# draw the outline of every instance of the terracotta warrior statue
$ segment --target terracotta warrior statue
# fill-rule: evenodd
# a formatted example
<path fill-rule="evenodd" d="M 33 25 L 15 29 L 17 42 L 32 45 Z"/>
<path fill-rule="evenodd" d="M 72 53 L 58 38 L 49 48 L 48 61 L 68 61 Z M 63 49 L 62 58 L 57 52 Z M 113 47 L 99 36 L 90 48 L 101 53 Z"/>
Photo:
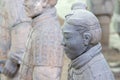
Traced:
<path fill-rule="evenodd" d="M 62 31 L 64 36 L 62 44 L 64 47 L 65 52 L 68 57 L 71 61 L 70 66 L 69 64 L 68 76 L 68 80 L 114 80 L 113 74 L 112 73 L 102 53 L 101 52 L 102 48 L 100 43 L 101 35 L 101 28 L 98 20 L 92 13 L 87 10 L 86 11 L 86 6 L 83 4 L 78 2 L 74 4 L 73 3 L 72 10 L 66 17 L 66 18 Z"/>
<path fill-rule="evenodd" d="M 14 24 L 13 29 L 14 27 L 12 35 L 17 38 L 14 39 L 16 40 L 13 40 L 13 47 L 11 47 L 11 53 L 7 63 L 6 62 L 5 68 L 3 72 L 6 75 L 12 80 L 60 80 L 62 65 L 63 52 L 61 44 L 62 39 L 62 35 L 60 27 L 60 25 L 57 18 L 55 6 L 57 2 L 57 0 L 11 0 L 9 1 L 14 1 L 11 7 L 16 10 L 15 11 L 12 16 L 14 15 L 20 18 L 20 21 L 19 19 L 15 19 L 19 22 L 16 24 Z M 24 39 L 22 38 L 25 34 L 23 33 L 25 29 L 25 28 L 29 27 L 32 26 L 32 29 L 30 33 L 29 32 L 29 37 L 27 43 L 27 48 L 25 52 L 24 49 L 25 49 L 23 45 L 20 45 L 14 46 L 15 45 L 19 43 L 18 40 Z M 21 31 L 19 30 L 23 30 L 22 34 L 20 35 L 18 34 L 21 34 L 16 31 Z M 19 36 L 19 37 L 16 35 L 17 33 Z M 23 57 L 22 57 L 23 52 L 24 53 Z M 14 4 L 14 8 L 13 6 Z M 20 66 L 20 70 L 19 68 Z"/>
<path fill-rule="evenodd" d="M 61 71 L 62 67 L 62 64 L 63 52 L 61 44 L 62 39 L 62 35 L 59 22 L 58 23 L 58 18 L 57 18 L 55 6 L 57 2 L 57 0 L 37 0 L 39 1 L 33 0 L 26 0 L 25 2 L 27 12 L 28 10 L 28 15 L 32 17 L 33 22 L 32 20 L 33 31 L 32 31 L 28 42 L 27 49 L 27 50 L 23 58 L 23 62 L 20 69 L 20 75 L 19 80 L 60 80 Z M 30 7 L 33 6 L 35 7 Z"/>
<path fill-rule="evenodd" d="M 115 0 L 115 4 L 114 17 L 113 15 L 114 22 L 113 22 L 115 29 L 119 36 L 120 36 L 120 19 L 119 21 L 120 15 L 120 0 Z"/>
<path fill-rule="evenodd" d="M 11 40 L 10 37 L 11 39 L 10 34 L 10 28 L 9 28 L 6 20 L 7 18 L 7 14 L 5 14 L 5 8 L 4 10 L 5 6 L 4 3 L 5 5 L 5 0 L 0 0 L 0 73 L 3 71 L 3 67 L 6 61 L 8 53 L 10 49 L 11 44 Z M 2 78 L 2 74 L 0 74 L 0 79 L 3 80 L 5 80 Z"/>
<path fill-rule="evenodd" d="M 113 0 L 87 0 L 88 6 L 88 7 L 92 13 L 93 12 L 95 15 L 95 17 L 96 15 L 100 23 L 102 30 L 102 39 L 101 40 L 102 44 L 106 45 L 107 47 L 109 43 L 109 37 L 110 29 L 109 25 L 110 27 L 111 17 L 113 13 Z"/>
<path fill-rule="evenodd" d="M 0 62 L 7 59 L 7 54 L 10 48 L 11 41 L 10 41 L 10 30 L 7 24 L 6 19 L 7 17 L 5 13 L 5 10 L 4 7 L 6 6 L 4 5 L 5 4 L 5 0 L 0 0 Z M 1 63 L 0 64 L 1 64 Z"/>
<path fill-rule="evenodd" d="M 31 28 L 31 18 L 30 18 L 26 15 L 25 10 L 23 6 L 23 0 L 3 0 L 4 2 L 4 7 L 1 9 L 5 10 L 3 11 L 5 15 L 5 23 L 9 29 L 10 31 L 9 35 L 10 34 L 11 35 L 10 38 L 11 42 L 10 41 L 10 45 L 11 43 L 9 51 L 8 50 L 8 55 L 7 59 L 8 58 L 6 62 L 3 70 L 3 74 L 8 77 L 8 80 L 10 79 L 12 80 L 16 80 L 18 79 L 13 79 L 14 76 L 17 72 L 20 66 L 20 64 L 22 61 L 22 56 L 25 51 L 25 44 L 27 40 L 27 38 Z M 5 33 L 1 33 L 4 34 L 5 36 Z M 2 80 L 4 80 L 3 78 Z M 8 45 L 7 46 L 8 48 Z"/>
<path fill-rule="evenodd" d="M 120 44 L 118 42 L 120 39 L 120 0 L 115 0 L 114 3 L 114 11 L 112 19 L 111 30 L 110 43 L 110 48 L 118 52 L 120 52 L 120 46 L 119 48 Z M 115 37 L 115 38 L 114 39 L 114 37 Z"/>

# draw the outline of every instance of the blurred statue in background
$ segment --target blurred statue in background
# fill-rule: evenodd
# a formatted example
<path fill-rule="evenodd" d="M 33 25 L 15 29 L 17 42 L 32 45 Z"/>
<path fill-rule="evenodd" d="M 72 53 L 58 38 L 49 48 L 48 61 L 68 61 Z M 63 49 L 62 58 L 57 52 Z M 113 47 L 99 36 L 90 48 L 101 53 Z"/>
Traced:
<path fill-rule="evenodd" d="M 5 0 L 0 0 L 0 74 L 3 70 L 3 67 L 7 58 L 7 55 L 10 49 L 11 44 L 10 33 L 10 28 L 8 27 L 7 20 L 7 14 L 5 12 Z M 4 80 L 1 74 L 0 75 L 0 79 Z"/>
<path fill-rule="evenodd" d="M 26 15 L 25 10 L 23 6 L 23 0 L 4 0 L 4 7 L 1 9 L 5 10 L 3 11 L 5 16 L 5 22 L 4 24 L 8 26 L 6 26 L 10 31 L 8 35 L 12 35 L 10 36 L 11 42 L 10 49 L 8 53 L 8 58 L 6 62 L 3 70 L 3 74 L 9 78 L 6 80 L 16 80 L 18 79 L 14 79 L 18 73 L 19 68 L 22 61 L 22 57 L 24 52 L 25 52 L 25 44 L 27 40 L 28 34 L 30 32 L 31 26 L 31 19 Z M 2 34 L 6 35 L 5 34 L 5 33 L 2 32 Z M 6 46 L 9 47 L 9 45 Z"/>
<path fill-rule="evenodd" d="M 60 80 L 62 67 L 63 56 L 63 52 L 61 44 L 62 38 L 62 34 L 56 13 L 55 4 L 56 6 L 57 0 L 31 0 L 25 0 L 25 8 L 27 12 L 27 15 L 31 17 L 32 19 L 32 25 L 33 29 L 30 35 L 28 42 L 27 49 L 24 56 L 23 55 L 23 60 L 22 64 L 20 68 L 20 75 L 19 80 Z"/>
<path fill-rule="evenodd" d="M 9 40 L 11 40 L 10 37 L 10 29 L 9 29 L 6 19 L 7 21 L 7 14 L 5 14 L 5 7 L 4 9 L 5 5 L 5 0 L 0 0 L 0 62 L 7 59 L 7 54 L 10 48 L 11 41 Z"/>
<path fill-rule="evenodd" d="M 111 48 L 116 51 L 119 52 L 120 52 L 120 45 L 119 40 L 120 42 L 120 0 L 115 0 L 114 3 L 114 11 L 112 19 L 111 31 L 110 40 L 110 48 Z"/>
<path fill-rule="evenodd" d="M 101 28 L 98 19 L 90 12 L 86 10 L 86 5 L 80 2 L 76 2 L 78 3 L 73 4 L 71 13 L 69 13 L 66 17 L 66 18 L 62 31 L 64 36 L 62 44 L 64 47 L 65 52 L 68 57 L 71 61 L 70 66 L 69 64 L 68 76 L 68 80 L 115 80 L 113 75 L 102 53 L 101 52 L 102 48 L 100 43 L 101 35 Z"/>
<path fill-rule="evenodd" d="M 114 17 L 113 15 L 114 20 L 113 25 L 114 23 L 113 27 L 114 25 L 115 29 L 119 36 L 120 36 L 120 0 L 115 0 L 115 4 Z"/>
<path fill-rule="evenodd" d="M 100 23 L 102 30 L 102 39 L 101 37 L 102 44 L 108 46 L 109 44 L 109 35 L 110 31 L 109 27 L 110 29 L 109 25 L 110 27 L 111 17 L 113 13 L 113 0 L 87 0 L 88 6 L 91 12 L 93 12 L 98 19 Z"/>

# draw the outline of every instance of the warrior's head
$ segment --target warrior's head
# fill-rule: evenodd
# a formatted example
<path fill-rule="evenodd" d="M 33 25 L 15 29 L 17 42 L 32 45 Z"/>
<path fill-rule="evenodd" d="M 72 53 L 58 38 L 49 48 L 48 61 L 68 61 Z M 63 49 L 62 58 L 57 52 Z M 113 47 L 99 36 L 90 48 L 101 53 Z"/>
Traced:
<path fill-rule="evenodd" d="M 33 17 L 37 16 L 44 12 L 45 11 L 47 10 L 45 9 L 50 9 L 54 7 L 56 4 L 58 0 L 35 0 L 37 1 L 33 0 L 35 1 L 31 0 L 25 0 L 25 8 L 28 14 L 28 16 Z"/>
<path fill-rule="evenodd" d="M 63 44 L 65 48 L 66 53 L 69 53 L 74 54 L 78 53 L 78 55 L 82 54 L 84 52 L 98 43 L 99 43 L 99 42 L 101 39 L 101 29 L 98 19 L 90 12 L 85 9 L 81 9 L 80 7 L 79 11 L 77 8 L 77 10 L 73 8 L 74 11 L 67 15 L 66 18 L 64 26 L 62 30 L 63 30 L 64 39 L 63 40 Z M 74 5 L 74 7 L 76 7 L 79 5 Z"/>

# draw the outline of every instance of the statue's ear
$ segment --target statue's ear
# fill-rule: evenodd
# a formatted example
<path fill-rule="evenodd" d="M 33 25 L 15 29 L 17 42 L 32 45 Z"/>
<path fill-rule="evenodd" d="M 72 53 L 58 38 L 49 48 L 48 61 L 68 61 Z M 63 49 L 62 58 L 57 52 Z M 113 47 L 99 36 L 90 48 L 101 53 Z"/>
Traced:
<path fill-rule="evenodd" d="M 83 37 L 84 43 L 86 46 L 89 45 L 90 42 L 92 38 L 91 34 L 87 32 L 85 32 L 84 34 L 83 32 Z"/>

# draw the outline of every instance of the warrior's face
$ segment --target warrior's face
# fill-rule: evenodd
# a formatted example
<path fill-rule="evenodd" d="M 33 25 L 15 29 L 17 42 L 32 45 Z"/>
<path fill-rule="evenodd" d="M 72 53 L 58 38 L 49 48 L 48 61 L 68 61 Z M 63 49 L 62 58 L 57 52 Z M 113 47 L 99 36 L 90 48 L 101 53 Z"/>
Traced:
<path fill-rule="evenodd" d="M 63 39 L 62 44 L 64 47 L 64 49 L 66 53 L 69 58 L 72 56 L 70 55 L 77 55 L 75 57 L 79 56 L 79 55 L 85 51 L 87 47 L 85 44 L 85 39 L 82 32 L 83 32 L 83 30 L 79 30 L 78 32 L 77 26 L 72 25 L 65 23 L 63 29 L 62 28 L 64 38 L 63 36 Z"/>
<path fill-rule="evenodd" d="M 43 4 L 43 0 L 25 0 L 24 3 L 25 9 L 28 16 L 33 17 L 38 15 L 42 13 L 43 9 L 43 5 L 41 4 Z"/>

